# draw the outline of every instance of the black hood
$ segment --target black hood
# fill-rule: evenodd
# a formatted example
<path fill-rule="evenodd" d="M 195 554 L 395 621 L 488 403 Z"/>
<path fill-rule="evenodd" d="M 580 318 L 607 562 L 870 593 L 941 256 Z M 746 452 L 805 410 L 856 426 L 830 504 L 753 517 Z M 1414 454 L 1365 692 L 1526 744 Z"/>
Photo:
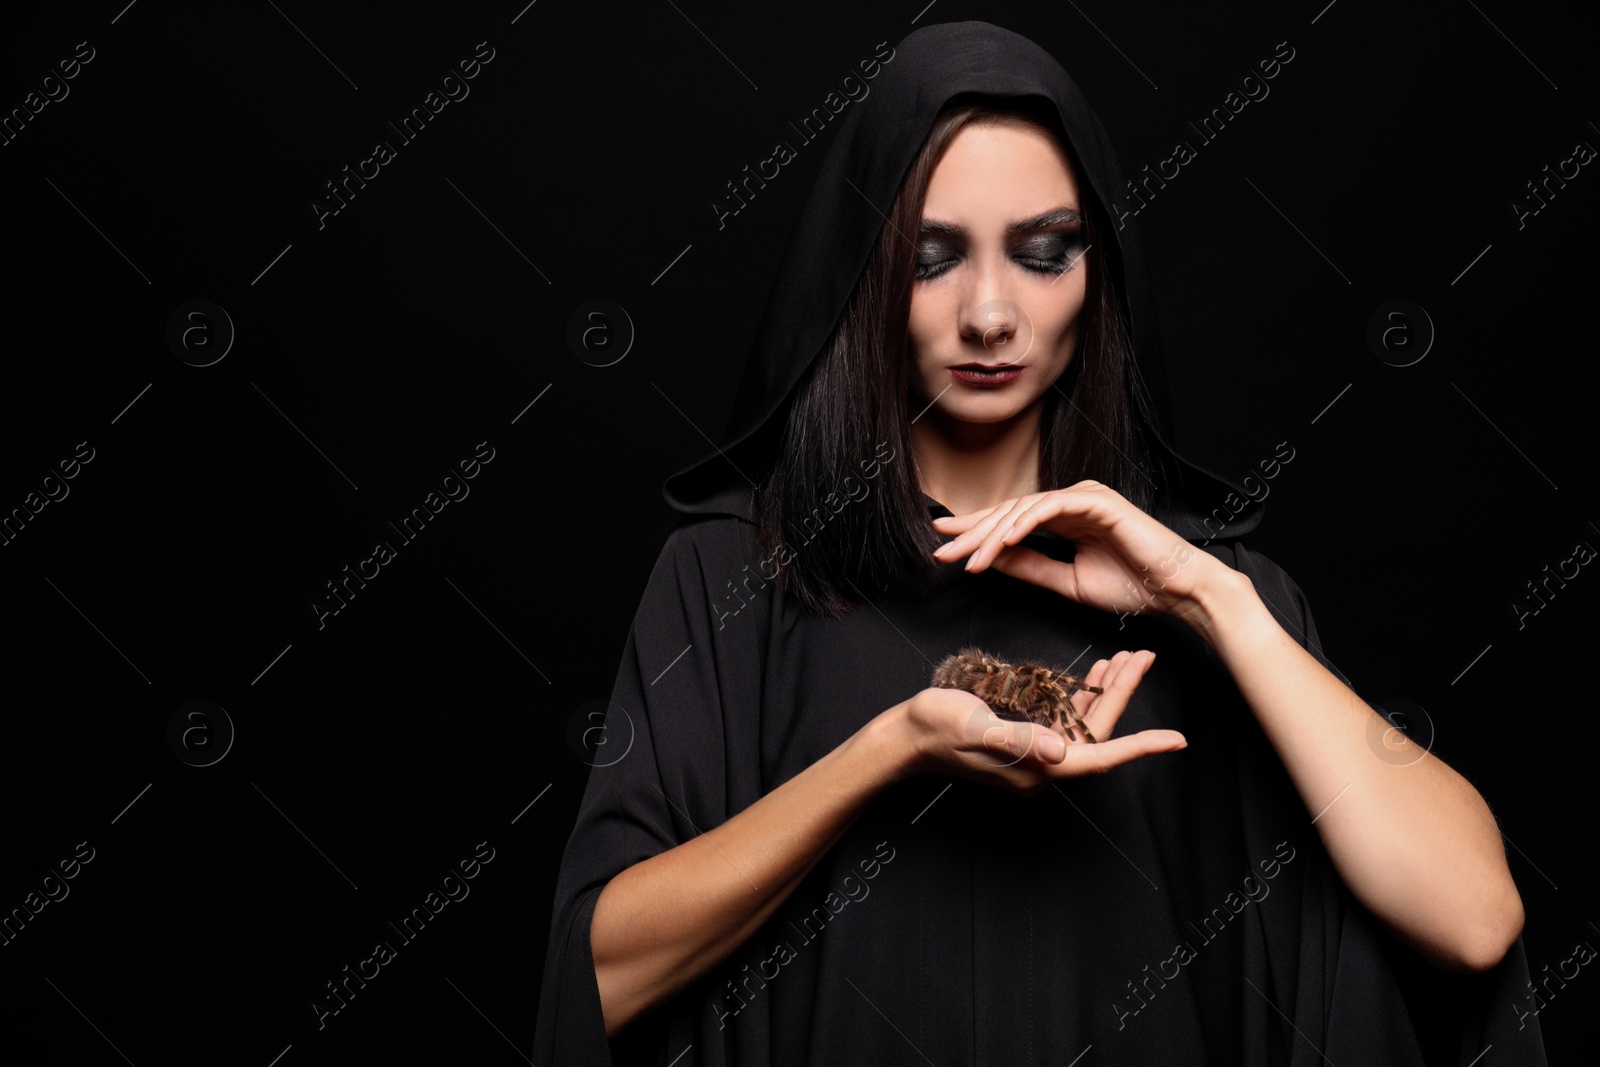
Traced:
<path fill-rule="evenodd" d="M 669 477 L 662 487 L 665 501 L 679 512 L 729 514 L 752 519 L 754 490 L 749 479 L 763 474 L 773 433 L 756 433 L 786 413 L 791 392 L 833 332 L 885 222 L 884 216 L 943 105 L 958 93 L 1042 97 L 1053 102 L 1078 163 L 1080 184 L 1098 201 L 1120 253 L 1101 257 L 1107 269 L 1122 269 L 1136 363 L 1146 397 L 1135 408 L 1151 450 L 1166 453 L 1167 499 L 1153 510 L 1154 516 L 1182 535 L 1197 540 L 1236 537 L 1256 527 L 1265 510 L 1264 502 L 1250 501 L 1241 487 L 1179 456 L 1168 443 L 1171 435 L 1166 377 L 1149 284 L 1134 221 L 1126 218 L 1118 229 L 1109 206 L 1125 182 L 1110 141 L 1082 92 L 1058 61 L 1035 42 L 987 22 L 967 21 L 921 27 L 901 40 L 863 98 L 834 124 L 833 139 L 796 225 L 765 307 L 728 426 L 719 448 Z M 1229 493 L 1240 512 L 1226 522 L 1201 523 L 1208 514 L 1229 515 Z"/>

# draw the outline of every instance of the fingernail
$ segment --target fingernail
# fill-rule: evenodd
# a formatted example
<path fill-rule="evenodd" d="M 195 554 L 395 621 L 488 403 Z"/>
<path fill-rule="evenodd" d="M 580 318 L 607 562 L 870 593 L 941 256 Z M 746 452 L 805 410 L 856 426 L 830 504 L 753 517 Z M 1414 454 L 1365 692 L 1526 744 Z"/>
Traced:
<path fill-rule="evenodd" d="M 1065 743 L 1053 733 L 1049 733 L 1042 737 L 1037 745 L 1039 754 L 1050 762 L 1059 762 L 1064 755 Z"/>

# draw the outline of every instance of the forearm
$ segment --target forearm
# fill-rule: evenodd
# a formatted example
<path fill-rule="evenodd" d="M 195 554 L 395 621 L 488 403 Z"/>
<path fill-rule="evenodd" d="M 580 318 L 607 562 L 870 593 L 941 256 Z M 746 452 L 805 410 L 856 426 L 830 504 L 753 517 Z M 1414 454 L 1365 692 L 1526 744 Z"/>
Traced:
<path fill-rule="evenodd" d="M 668 998 L 717 965 L 754 934 L 836 842 L 875 795 L 905 770 L 904 749 L 897 734 L 899 706 L 877 717 L 828 754 L 721 825 L 624 870 L 610 880 L 596 901 L 590 935 L 606 1032 L 611 1037 L 647 1009 Z"/>
<path fill-rule="evenodd" d="M 1191 624 L 1205 636 L 1226 666 L 1301 795 L 1335 867 L 1354 896 L 1434 965 L 1453 970 L 1481 970 L 1497 962 L 1522 929 L 1523 907 L 1508 867 L 1498 827 L 1480 794 L 1461 776 L 1430 753 L 1402 766 L 1383 760 L 1371 745 L 1392 727 L 1277 624 L 1245 575 L 1229 570 L 1230 578 L 1215 583 Z"/>

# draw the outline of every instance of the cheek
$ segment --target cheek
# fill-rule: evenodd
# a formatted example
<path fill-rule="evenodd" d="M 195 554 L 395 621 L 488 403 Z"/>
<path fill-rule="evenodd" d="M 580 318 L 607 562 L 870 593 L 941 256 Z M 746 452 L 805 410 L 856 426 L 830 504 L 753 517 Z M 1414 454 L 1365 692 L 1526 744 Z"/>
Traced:
<path fill-rule="evenodd" d="M 938 342 L 936 323 L 940 320 L 937 301 L 914 295 L 910 305 L 907 329 L 911 357 L 919 365 L 927 362 L 937 350 Z"/>
<path fill-rule="evenodd" d="M 1035 322 L 1039 335 L 1035 340 L 1057 345 L 1075 337 L 1081 329 L 1081 322 L 1085 301 L 1084 285 L 1079 281 L 1072 289 L 1060 294 L 1052 294 L 1052 299 L 1042 306 Z M 1060 285 L 1068 284 L 1064 278 Z"/>

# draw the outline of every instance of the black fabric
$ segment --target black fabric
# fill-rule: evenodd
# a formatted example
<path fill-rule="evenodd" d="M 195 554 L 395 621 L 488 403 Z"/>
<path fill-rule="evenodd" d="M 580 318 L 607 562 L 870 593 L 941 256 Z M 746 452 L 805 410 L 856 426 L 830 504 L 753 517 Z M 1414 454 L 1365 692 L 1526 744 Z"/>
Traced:
<path fill-rule="evenodd" d="M 1439 973 L 1393 940 L 1340 881 L 1289 778 L 1228 674 L 1198 636 L 1174 618 L 1104 614 L 993 570 L 972 576 L 952 562 L 931 594 L 892 593 L 836 622 L 809 615 L 779 587 L 756 545 L 748 484 L 717 451 L 669 480 L 664 494 L 685 515 L 662 549 L 632 623 L 611 697 L 606 737 L 628 754 L 592 771 L 559 872 L 537 1019 L 534 1063 L 599 1065 L 1002 1064 L 1452 1065 L 1485 1064 L 1545 1064 L 1537 1019 L 1513 1008 L 1531 977 L 1521 939 L 1493 972 L 1468 976 Z M 831 751 L 878 713 L 926 687 L 936 662 L 963 644 L 1082 668 L 1125 647 L 1158 653 L 1117 730 L 1180 729 L 1190 745 L 1026 798 L 949 776 L 917 776 L 883 790 L 763 927 L 735 955 L 607 1041 L 588 938 L 596 897 L 614 874 L 723 823 Z M 778 278 L 723 450 L 757 442 L 833 325 L 882 219 L 843 179 L 884 208 L 942 101 L 965 89 L 1045 95 L 1056 102 L 1094 192 L 1103 199 L 1121 182 L 1108 142 L 1080 93 L 1054 60 L 1023 37 L 970 21 L 915 30 L 839 129 Z M 1260 506 L 1247 508 L 1224 533 L 1200 523 L 1231 486 L 1187 462 L 1181 499 L 1158 517 L 1252 580 L 1276 619 L 1331 671 L 1302 591 L 1283 570 L 1238 538 L 1260 521 Z M 1152 430 L 1165 418 L 1153 316 L 1132 227 L 1117 234 L 1131 289 L 1141 372 L 1153 389 Z M 1025 543 L 1067 559 L 1071 544 L 1041 533 Z M 950 512 L 929 496 L 929 516 Z"/>
<path fill-rule="evenodd" d="M 809 616 L 769 580 L 749 523 L 728 515 L 689 518 L 667 538 L 633 622 L 612 696 L 607 743 L 630 746 L 621 761 L 593 769 L 560 872 L 538 1017 L 536 1064 L 1066 1064 L 1091 1044 L 1098 1064 L 1422 1064 L 1421 1042 L 1448 1047 L 1447 1064 L 1465 1067 L 1492 1043 L 1494 1063 L 1544 1064 L 1537 1018 L 1520 1031 L 1512 1004 L 1530 976 L 1521 940 L 1495 972 L 1473 977 L 1413 968 L 1415 978 L 1449 986 L 1461 1006 L 1451 1032 L 1418 1036 L 1394 964 L 1398 947 L 1339 881 L 1287 776 L 1232 682 L 1193 631 L 1166 616 L 1116 618 L 991 570 L 974 576 L 952 562 L 932 597 L 886 597 L 836 623 Z M 937 659 L 968 642 L 1013 655 L 1084 665 L 1122 648 L 1149 648 L 1159 654 L 1117 729 L 1178 728 L 1190 745 L 1028 798 L 942 775 L 914 777 L 883 791 L 743 950 L 607 1043 L 587 936 L 596 896 L 612 874 L 722 823 L 833 749 L 874 715 L 924 687 Z M 1239 541 L 1206 549 L 1249 576 L 1280 623 L 1328 667 L 1302 593 L 1283 570 Z M 1029 545 L 1067 559 L 1071 545 L 1034 535 Z"/>

